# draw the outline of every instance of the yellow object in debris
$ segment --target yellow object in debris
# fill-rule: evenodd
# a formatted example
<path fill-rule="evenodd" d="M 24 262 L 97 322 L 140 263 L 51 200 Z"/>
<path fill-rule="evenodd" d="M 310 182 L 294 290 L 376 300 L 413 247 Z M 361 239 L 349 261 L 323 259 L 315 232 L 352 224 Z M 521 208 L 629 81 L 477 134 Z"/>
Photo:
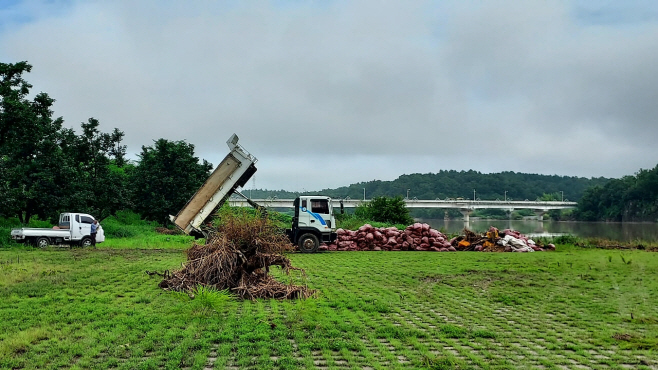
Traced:
<path fill-rule="evenodd" d="M 471 243 L 467 241 L 463 240 L 458 243 L 458 246 L 463 247 L 467 247 L 471 245 Z"/>
<path fill-rule="evenodd" d="M 495 239 L 499 238 L 498 231 L 496 230 L 493 232 L 488 232 L 486 233 L 486 237 L 491 240 L 495 240 Z"/>
<path fill-rule="evenodd" d="M 493 246 L 495 245 L 493 243 L 489 241 L 485 241 L 483 244 L 483 247 L 486 248 Z"/>

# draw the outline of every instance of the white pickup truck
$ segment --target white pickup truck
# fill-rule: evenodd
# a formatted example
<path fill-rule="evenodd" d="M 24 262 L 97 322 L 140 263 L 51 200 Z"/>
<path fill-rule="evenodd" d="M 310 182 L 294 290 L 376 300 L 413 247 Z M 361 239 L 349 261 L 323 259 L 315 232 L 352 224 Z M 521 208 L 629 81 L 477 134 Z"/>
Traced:
<path fill-rule="evenodd" d="M 11 238 L 18 242 L 31 244 L 42 248 L 51 245 L 61 244 L 78 245 L 85 247 L 89 247 L 92 243 L 90 235 L 91 231 L 91 225 L 95 219 L 91 215 L 80 213 L 61 213 L 58 226 L 51 229 L 43 228 L 24 228 L 12 229 L 11 234 Z M 96 243 L 102 243 L 105 239 L 104 232 L 99 223 L 96 238 Z"/>

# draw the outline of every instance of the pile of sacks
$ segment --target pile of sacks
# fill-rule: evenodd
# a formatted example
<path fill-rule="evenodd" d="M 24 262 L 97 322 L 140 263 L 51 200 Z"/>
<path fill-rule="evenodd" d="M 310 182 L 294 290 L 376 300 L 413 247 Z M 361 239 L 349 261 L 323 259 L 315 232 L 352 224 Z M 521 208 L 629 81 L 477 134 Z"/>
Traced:
<path fill-rule="evenodd" d="M 384 228 L 377 228 L 367 224 L 354 231 L 341 229 L 337 229 L 337 241 L 331 244 L 320 246 L 319 250 L 340 251 L 432 251 L 443 252 L 466 251 L 513 252 L 529 252 L 549 250 L 555 250 L 555 246 L 551 244 L 541 246 L 517 231 L 507 229 L 499 233 L 498 229 L 491 227 L 488 232 L 481 235 L 476 234 L 468 230 L 464 230 L 465 235 L 459 236 L 449 239 L 444 234 L 425 223 L 416 223 L 401 230 L 394 227 Z"/>
<path fill-rule="evenodd" d="M 496 243 L 504 248 L 504 252 L 531 252 L 549 250 L 555 250 L 555 244 L 548 244 L 544 246 L 537 245 L 533 240 L 528 238 L 517 231 L 506 229 L 501 233 L 501 237 Z"/>
<path fill-rule="evenodd" d="M 404 230 L 400 230 L 395 227 L 383 228 L 377 228 L 367 224 L 364 225 L 355 231 L 338 229 L 336 242 L 329 245 L 325 248 L 331 251 L 407 251 L 456 251 L 456 249 L 450 245 L 450 242 L 444 234 L 425 223 L 416 223 L 405 228 Z"/>

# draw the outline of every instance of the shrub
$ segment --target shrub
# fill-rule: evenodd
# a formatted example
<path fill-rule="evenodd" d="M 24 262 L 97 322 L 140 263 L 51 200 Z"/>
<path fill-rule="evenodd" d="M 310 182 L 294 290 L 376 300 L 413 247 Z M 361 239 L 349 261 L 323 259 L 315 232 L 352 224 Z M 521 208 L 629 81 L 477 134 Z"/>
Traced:
<path fill-rule="evenodd" d="M 572 245 L 578 242 L 579 240 L 576 236 L 570 235 L 562 235 L 554 238 L 553 237 L 553 242 L 556 244 L 565 244 L 563 245 L 570 244 Z"/>
<path fill-rule="evenodd" d="M 375 197 L 369 202 L 356 208 L 355 215 L 362 218 L 387 223 L 408 225 L 414 222 L 413 221 L 405 204 L 404 199 L 400 196 L 393 198 L 383 196 L 381 197 Z"/>
<path fill-rule="evenodd" d="M 148 233 L 152 233 L 157 224 L 158 223 L 142 220 L 139 214 L 128 210 L 116 212 L 116 215 L 106 218 L 101 223 L 106 236 L 112 238 L 125 238 L 134 237 Z"/>

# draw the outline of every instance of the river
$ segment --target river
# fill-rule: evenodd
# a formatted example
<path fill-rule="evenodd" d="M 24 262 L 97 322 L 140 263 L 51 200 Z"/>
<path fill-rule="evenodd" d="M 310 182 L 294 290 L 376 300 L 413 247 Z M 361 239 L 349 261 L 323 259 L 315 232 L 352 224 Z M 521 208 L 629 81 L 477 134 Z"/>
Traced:
<path fill-rule="evenodd" d="M 461 220 L 427 219 L 416 219 L 417 222 L 424 222 L 429 224 L 434 228 L 450 233 L 457 233 L 466 228 L 475 232 L 482 232 L 487 230 L 490 226 L 494 226 L 501 230 L 508 228 L 518 231 L 529 236 L 548 236 L 571 235 L 587 238 L 596 237 L 625 242 L 637 240 L 658 242 L 658 223 L 630 223 L 608 222 L 581 222 L 559 221 L 519 220 L 491 220 L 473 219 L 467 224 Z"/>

